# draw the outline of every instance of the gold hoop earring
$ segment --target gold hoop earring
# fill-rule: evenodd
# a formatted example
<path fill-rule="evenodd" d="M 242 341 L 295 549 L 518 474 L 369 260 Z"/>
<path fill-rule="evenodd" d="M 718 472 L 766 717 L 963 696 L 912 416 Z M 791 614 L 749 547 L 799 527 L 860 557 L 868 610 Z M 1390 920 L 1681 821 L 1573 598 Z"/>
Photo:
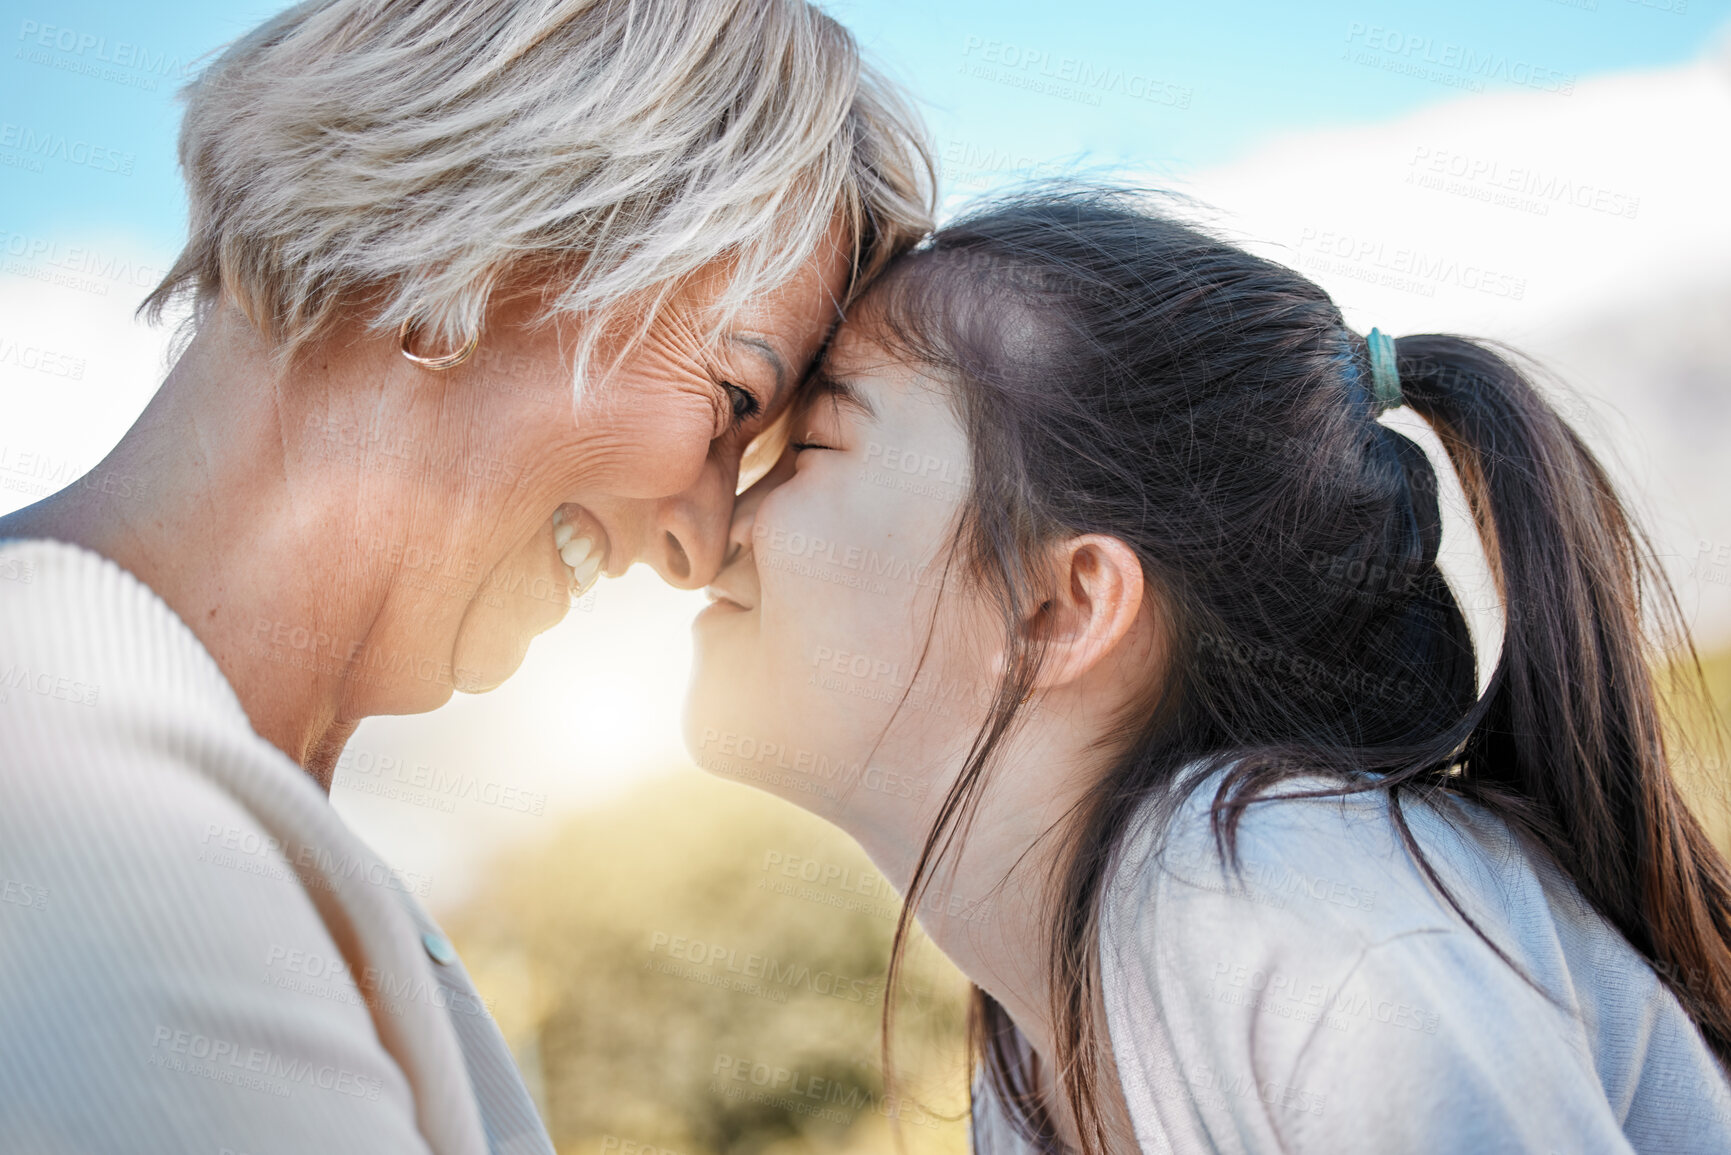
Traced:
<path fill-rule="evenodd" d="M 439 372 L 451 369 L 465 362 L 477 349 L 480 336 L 479 332 L 474 333 L 460 349 L 450 353 L 429 357 L 419 355 L 412 352 L 408 346 L 413 326 L 413 320 L 405 320 L 399 330 L 400 351 L 407 360 L 425 370 Z"/>

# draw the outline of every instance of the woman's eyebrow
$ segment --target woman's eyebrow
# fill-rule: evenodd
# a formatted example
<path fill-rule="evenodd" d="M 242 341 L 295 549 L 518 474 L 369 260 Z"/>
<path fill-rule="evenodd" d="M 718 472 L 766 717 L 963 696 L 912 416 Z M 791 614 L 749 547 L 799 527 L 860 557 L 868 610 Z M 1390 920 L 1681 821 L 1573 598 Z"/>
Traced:
<path fill-rule="evenodd" d="M 779 353 L 768 340 L 755 334 L 745 333 L 728 334 L 727 340 L 744 346 L 755 352 L 773 369 L 776 383 L 774 400 L 778 400 L 787 388 L 787 370 L 784 362 Z"/>
<path fill-rule="evenodd" d="M 833 376 L 820 367 L 808 379 L 805 387 L 807 399 L 826 397 L 838 405 L 850 408 L 867 420 L 876 421 L 878 414 L 870 399 L 853 383 Z"/>

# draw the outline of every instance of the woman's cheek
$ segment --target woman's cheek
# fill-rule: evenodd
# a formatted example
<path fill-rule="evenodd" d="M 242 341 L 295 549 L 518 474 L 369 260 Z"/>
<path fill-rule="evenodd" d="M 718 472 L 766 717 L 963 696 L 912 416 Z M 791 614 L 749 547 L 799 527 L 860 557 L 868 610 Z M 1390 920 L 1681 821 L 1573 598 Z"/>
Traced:
<path fill-rule="evenodd" d="M 661 420 L 639 421 L 604 431 L 587 448 L 586 456 L 599 465 L 586 480 L 589 486 L 603 490 L 616 497 L 631 499 L 655 499 L 681 493 L 697 482 L 707 460 L 711 439 L 713 417 L 706 412 L 700 415 L 675 411 L 663 414 Z"/>

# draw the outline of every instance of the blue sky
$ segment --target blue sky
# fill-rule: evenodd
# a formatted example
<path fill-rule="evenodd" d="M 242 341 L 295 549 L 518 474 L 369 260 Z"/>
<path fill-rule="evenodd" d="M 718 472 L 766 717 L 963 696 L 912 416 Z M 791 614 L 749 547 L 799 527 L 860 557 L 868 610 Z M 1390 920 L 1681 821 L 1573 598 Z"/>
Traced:
<path fill-rule="evenodd" d="M 828 7 L 856 32 L 869 54 L 915 91 L 928 114 L 939 151 L 966 175 L 1031 163 L 1070 163 L 1178 174 L 1241 156 L 1260 142 L 1290 130 L 1375 121 L 1457 95 L 1470 70 L 1449 62 L 1470 59 L 1488 66 L 1490 89 L 1508 84 L 1496 76 L 1548 78 L 1550 83 L 1599 72 L 1668 65 L 1696 57 L 1721 36 L 1731 16 L 1731 0 L 1449 0 L 1445 3 L 1253 2 L 1246 0 L 1120 3 L 1042 0 L 841 0 Z M 40 236 L 124 235 L 165 253 L 177 248 L 185 211 L 173 162 L 175 65 L 194 61 L 281 5 L 253 0 L 7 2 L 0 33 L 0 229 Z M 1442 61 L 1442 81 L 1393 72 L 1390 61 Z M 24 132 L 65 141 L 53 156 L 35 157 L 18 145 Z"/>

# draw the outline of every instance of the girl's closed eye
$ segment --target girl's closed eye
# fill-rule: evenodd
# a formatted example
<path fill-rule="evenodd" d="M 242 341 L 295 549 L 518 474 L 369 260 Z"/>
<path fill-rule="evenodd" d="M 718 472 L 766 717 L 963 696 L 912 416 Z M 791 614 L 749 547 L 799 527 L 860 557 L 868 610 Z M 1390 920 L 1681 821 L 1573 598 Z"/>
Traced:
<path fill-rule="evenodd" d="M 859 401 L 859 393 L 851 383 L 835 378 L 823 367 L 814 374 L 811 390 L 799 410 L 793 428 L 801 431 L 798 437 L 790 441 L 788 447 L 797 454 L 809 450 L 846 451 L 857 435 L 859 419 L 872 417 L 871 408 Z"/>
<path fill-rule="evenodd" d="M 789 441 L 789 448 L 797 454 L 810 450 L 842 451 L 848 443 L 843 415 L 839 413 L 832 397 L 819 397 L 799 415 L 792 427 L 799 434 Z"/>

